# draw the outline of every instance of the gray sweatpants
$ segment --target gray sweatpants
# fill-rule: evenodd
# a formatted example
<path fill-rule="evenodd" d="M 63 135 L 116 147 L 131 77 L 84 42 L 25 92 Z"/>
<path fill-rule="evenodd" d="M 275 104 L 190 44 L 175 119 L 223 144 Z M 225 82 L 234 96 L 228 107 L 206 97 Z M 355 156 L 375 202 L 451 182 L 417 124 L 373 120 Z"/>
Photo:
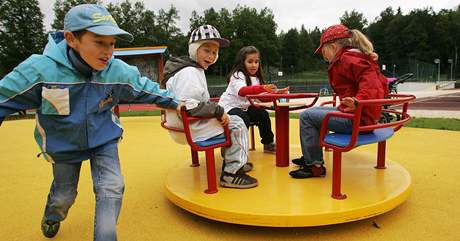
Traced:
<path fill-rule="evenodd" d="M 224 169 L 225 172 L 235 174 L 243 165 L 247 163 L 248 159 L 248 130 L 243 120 L 239 116 L 233 115 L 228 115 L 230 120 L 229 123 L 229 128 L 231 139 L 231 146 L 229 147 L 222 148 L 222 152 L 225 166 Z"/>

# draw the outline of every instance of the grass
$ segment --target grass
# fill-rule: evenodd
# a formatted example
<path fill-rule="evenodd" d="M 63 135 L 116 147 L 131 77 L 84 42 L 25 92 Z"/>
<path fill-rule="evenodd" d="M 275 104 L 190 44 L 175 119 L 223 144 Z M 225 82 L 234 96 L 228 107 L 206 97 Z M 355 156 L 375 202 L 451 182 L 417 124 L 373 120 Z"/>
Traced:
<path fill-rule="evenodd" d="M 410 122 L 405 125 L 407 127 L 422 128 L 443 130 L 460 131 L 460 119 L 446 118 L 414 118 Z M 136 111 L 122 112 L 120 117 L 141 116 L 160 116 L 160 110 L 155 110 L 153 111 Z M 28 119 L 33 119 L 34 115 L 28 114 L 25 118 L 17 115 L 10 116 L 5 120 Z M 298 119 L 300 114 L 296 113 L 290 113 L 290 118 L 294 119 Z M 270 113 L 270 116 L 274 117 L 274 113 Z"/>
<path fill-rule="evenodd" d="M 409 122 L 404 125 L 406 127 L 423 128 L 430 129 L 447 130 L 456 131 L 460 131 L 460 119 L 448 118 L 419 118 L 413 117 Z M 299 118 L 299 114 L 297 113 L 290 113 L 290 118 L 293 119 L 297 119 Z M 274 117 L 274 113 L 270 113 L 270 116 Z"/>
<path fill-rule="evenodd" d="M 460 119 L 446 118 L 416 118 L 414 117 L 410 122 L 405 125 L 405 126 L 410 127 L 423 128 L 434 129 L 445 130 L 460 131 Z"/>

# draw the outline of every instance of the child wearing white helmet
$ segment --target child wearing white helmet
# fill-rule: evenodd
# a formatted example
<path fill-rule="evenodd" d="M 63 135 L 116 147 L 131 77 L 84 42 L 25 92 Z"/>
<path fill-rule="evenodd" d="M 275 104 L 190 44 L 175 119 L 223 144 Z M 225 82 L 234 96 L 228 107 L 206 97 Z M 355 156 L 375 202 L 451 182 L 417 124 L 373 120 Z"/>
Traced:
<path fill-rule="evenodd" d="M 216 119 L 204 120 L 190 124 L 193 141 L 203 141 L 214 137 L 224 133 L 223 126 L 229 125 L 232 145 L 230 147 L 224 148 L 222 152 L 224 160 L 220 181 L 220 185 L 224 187 L 241 188 L 251 188 L 257 186 L 257 180 L 245 173 L 252 169 L 252 164 L 248 162 L 248 135 L 246 126 L 244 122 L 240 117 L 232 115 L 230 116 L 225 113 L 223 108 L 215 102 L 211 102 L 204 71 L 210 66 L 216 62 L 218 58 L 219 47 L 225 47 L 229 45 L 229 40 L 221 37 L 217 29 L 210 25 L 203 25 L 192 31 L 189 43 L 189 56 L 185 56 L 177 58 L 172 57 L 165 63 L 165 77 L 162 84 L 172 94 L 178 99 L 184 102 L 189 115 L 201 117 L 216 117 Z M 166 120 L 169 127 L 183 128 L 182 122 L 178 117 L 174 111 L 168 111 L 166 115 Z M 185 143 L 183 133 L 170 132 L 173 139 L 179 143 Z"/>

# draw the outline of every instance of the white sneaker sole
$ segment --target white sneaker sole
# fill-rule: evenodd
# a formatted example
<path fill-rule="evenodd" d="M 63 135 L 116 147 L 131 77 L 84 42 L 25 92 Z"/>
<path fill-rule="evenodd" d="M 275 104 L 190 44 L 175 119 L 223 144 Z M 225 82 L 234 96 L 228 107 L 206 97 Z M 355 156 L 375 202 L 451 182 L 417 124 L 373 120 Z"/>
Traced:
<path fill-rule="evenodd" d="M 233 184 L 224 182 L 220 182 L 220 185 L 223 187 L 232 188 L 243 189 L 247 189 L 252 188 L 257 186 L 258 184 L 257 182 L 255 183 L 244 185 Z"/>

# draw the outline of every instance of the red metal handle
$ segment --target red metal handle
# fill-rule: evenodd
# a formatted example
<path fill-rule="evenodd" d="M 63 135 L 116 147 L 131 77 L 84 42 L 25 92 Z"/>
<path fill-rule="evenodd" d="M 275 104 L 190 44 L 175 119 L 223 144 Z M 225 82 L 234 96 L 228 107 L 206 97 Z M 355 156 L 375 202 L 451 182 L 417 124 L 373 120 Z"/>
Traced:
<path fill-rule="evenodd" d="M 356 144 L 357 138 L 360 132 L 366 131 L 370 131 L 382 128 L 393 127 L 396 132 L 403 126 L 403 124 L 409 121 L 411 117 L 407 112 L 409 102 L 415 99 L 415 95 L 391 94 L 388 99 L 382 99 L 360 100 L 357 101 L 357 107 L 354 113 L 332 112 L 328 113 L 325 117 L 322 122 L 320 133 L 320 146 L 330 147 L 340 151 L 345 152 L 353 149 Z M 401 115 L 401 120 L 393 122 L 387 123 L 378 123 L 373 125 L 361 126 L 360 125 L 362 110 L 364 106 L 382 105 L 393 105 L 395 104 L 403 104 L 401 111 L 394 110 L 386 111 L 396 114 Z M 330 144 L 324 142 L 324 139 L 328 131 L 327 126 L 328 120 L 333 117 L 351 119 L 353 123 L 350 142 L 346 147 L 341 147 Z"/>
<path fill-rule="evenodd" d="M 319 97 L 319 93 L 291 93 L 287 94 L 263 93 L 265 94 L 252 95 L 248 95 L 246 96 L 249 101 L 253 106 L 270 110 L 274 110 L 278 108 L 277 100 L 280 99 L 304 99 L 313 98 L 313 100 L 308 104 L 302 106 L 296 107 L 289 107 L 289 110 L 296 110 L 301 109 L 308 108 L 314 105 L 317 101 Z M 268 107 L 261 105 L 260 105 L 254 101 L 256 99 L 265 99 L 270 101 L 273 103 L 273 107 Z"/>

